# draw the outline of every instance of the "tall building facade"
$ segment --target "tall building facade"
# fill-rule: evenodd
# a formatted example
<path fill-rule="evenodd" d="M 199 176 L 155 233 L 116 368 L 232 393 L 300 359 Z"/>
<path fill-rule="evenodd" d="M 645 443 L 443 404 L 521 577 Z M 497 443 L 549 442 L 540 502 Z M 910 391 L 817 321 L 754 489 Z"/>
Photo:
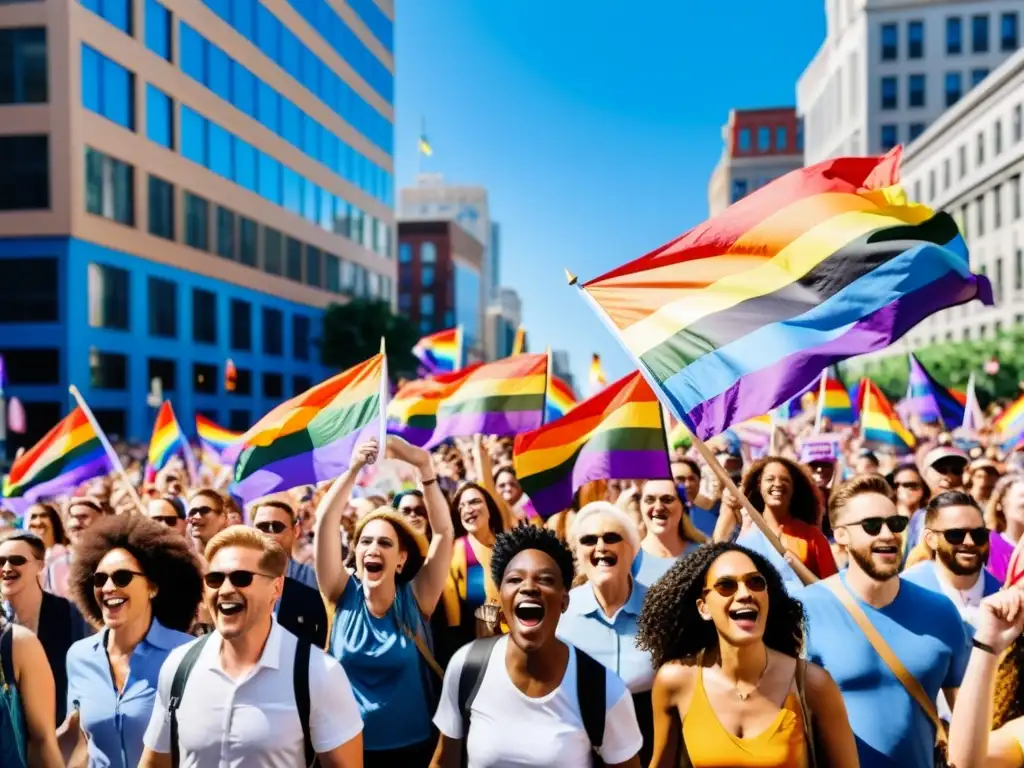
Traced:
<path fill-rule="evenodd" d="M 827 0 L 827 37 L 802 75 L 797 86 L 797 109 L 804 123 L 806 164 L 810 165 L 835 156 L 879 154 L 898 144 L 907 144 L 918 138 L 933 121 L 980 83 L 1021 45 L 1022 11 L 1021 0 Z"/>
<path fill-rule="evenodd" d="M 732 110 L 722 132 L 724 146 L 722 155 L 712 174 L 708 190 L 709 216 L 715 216 L 733 203 L 776 178 L 802 166 L 803 162 L 801 129 L 794 107 L 760 109 Z"/>
<path fill-rule="evenodd" d="M 483 359 L 485 352 L 485 295 L 483 272 L 483 245 L 454 221 L 447 220 L 419 220 L 398 222 L 399 258 L 398 312 L 413 321 L 423 335 L 458 326 L 462 327 L 464 344 L 468 361 Z"/>
<path fill-rule="evenodd" d="M 499 359 L 511 355 L 514 346 L 516 333 L 522 321 L 520 297 L 515 290 L 508 288 L 498 288 L 497 292 L 487 308 L 485 350 L 486 357 L 490 360 Z"/>
<path fill-rule="evenodd" d="M 68 384 L 77 385 L 110 435 L 148 440 L 154 411 L 145 401 L 151 382 L 158 378 L 187 431 L 195 412 L 241 430 L 268 409 L 325 376 L 315 347 L 324 306 L 347 296 L 392 297 L 394 266 L 393 159 L 393 0 L 85 0 L 59 4 L 46 0 L 0 5 L 0 51 L 10 58 L 0 70 L 0 352 L 8 362 L 9 393 L 25 402 L 30 441 L 49 428 L 66 409 Z M 234 392 L 223 391 L 224 366 L 230 357 L 239 371 Z"/>

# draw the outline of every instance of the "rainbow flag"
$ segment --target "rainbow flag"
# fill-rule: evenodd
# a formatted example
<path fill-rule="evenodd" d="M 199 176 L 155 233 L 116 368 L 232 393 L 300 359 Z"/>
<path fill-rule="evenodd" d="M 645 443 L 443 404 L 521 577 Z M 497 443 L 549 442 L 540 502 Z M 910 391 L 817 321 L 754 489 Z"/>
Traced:
<path fill-rule="evenodd" d="M 76 407 L 37 443 L 14 462 L 4 483 L 3 496 L 10 498 L 19 498 L 31 502 L 63 493 L 90 479 L 108 474 L 114 470 L 101 438 L 81 408 Z"/>
<path fill-rule="evenodd" d="M 635 371 L 604 389 L 593 397 L 577 405 L 565 416 L 552 423 L 517 436 L 514 449 L 514 464 L 517 477 L 538 513 L 544 518 L 569 507 L 576 490 L 589 481 L 618 478 L 645 479 L 670 477 L 665 429 L 662 422 L 661 407 L 654 393 L 640 373 Z"/>
<path fill-rule="evenodd" d="M 722 214 L 648 254 L 582 285 L 583 292 L 661 394 L 664 402 L 703 440 L 720 433 L 731 425 L 768 412 L 793 397 L 830 364 L 888 346 L 924 318 L 940 310 L 978 298 L 993 302 L 988 278 L 970 273 L 967 248 L 951 216 L 908 201 L 898 182 L 899 148 L 882 158 L 840 158 L 788 173 L 731 206 Z"/>
<path fill-rule="evenodd" d="M 924 423 L 939 423 L 951 430 L 963 422 L 965 411 L 965 403 L 959 400 L 953 392 L 939 383 L 923 366 L 913 353 L 909 353 L 909 366 L 908 390 L 904 401 L 906 408 Z"/>
<path fill-rule="evenodd" d="M 476 363 L 466 368 L 449 374 L 441 374 L 408 382 L 402 386 L 388 404 L 387 413 L 387 433 L 398 435 L 411 444 L 422 447 L 429 443 L 436 429 L 438 408 L 442 400 L 456 390 L 463 380 L 483 364 Z"/>
<path fill-rule="evenodd" d="M 824 389 L 824 397 L 818 405 L 818 413 L 817 420 L 827 419 L 834 425 L 853 425 L 857 419 L 853 402 L 846 386 L 842 380 L 835 366 L 830 366 L 821 374 L 825 376 Z M 816 400 L 821 397 L 820 388 L 816 393 Z"/>
<path fill-rule="evenodd" d="M 274 408 L 241 437 L 236 445 L 241 447 L 235 466 L 233 493 L 246 502 L 273 493 L 337 478 L 349 465 L 351 453 L 357 444 L 369 438 L 381 436 L 387 402 L 387 380 L 385 355 L 378 355 L 339 374 Z"/>
<path fill-rule="evenodd" d="M 461 326 L 432 334 L 420 339 L 411 351 L 420 361 L 428 373 L 444 373 L 456 371 L 463 366 L 463 338 Z"/>
<path fill-rule="evenodd" d="M 188 444 L 181 430 L 169 401 L 164 401 L 158 411 L 149 446 L 147 465 L 147 471 L 155 474 L 164 468 L 174 455 L 188 449 Z"/>
<path fill-rule="evenodd" d="M 994 431 L 1001 443 L 1003 452 L 1013 451 L 1024 433 L 1024 394 L 1013 403 L 1006 408 L 994 422 Z"/>
<path fill-rule="evenodd" d="M 575 394 L 571 386 L 560 378 L 552 374 L 548 387 L 546 397 L 545 423 L 549 423 L 567 414 L 577 403 Z"/>
<path fill-rule="evenodd" d="M 438 403 L 435 432 L 428 445 L 434 446 L 451 437 L 466 437 L 478 434 L 509 436 L 540 427 L 543 422 L 548 362 L 548 354 L 522 354 L 481 365 L 460 382 L 457 388 Z"/>
<path fill-rule="evenodd" d="M 195 418 L 198 437 L 204 458 L 208 457 L 214 459 L 219 463 L 223 463 L 222 456 L 227 449 L 241 438 L 242 433 L 228 430 L 220 426 L 211 420 L 201 415 L 197 414 Z"/>
<path fill-rule="evenodd" d="M 975 379 L 975 374 L 972 372 L 969 376 L 967 390 L 964 396 L 964 418 L 961 424 L 961 429 L 974 434 L 984 426 L 984 414 L 977 399 Z M 955 390 L 954 396 L 958 395 Z"/>
<path fill-rule="evenodd" d="M 903 424 L 895 409 L 880 388 L 870 379 L 865 378 L 861 381 L 860 390 L 862 397 L 860 408 L 860 417 L 861 433 L 865 443 L 881 446 L 888 446 L 900 454 L 911 454 L 916 446 L 916 440 L 913 435 Z"/>

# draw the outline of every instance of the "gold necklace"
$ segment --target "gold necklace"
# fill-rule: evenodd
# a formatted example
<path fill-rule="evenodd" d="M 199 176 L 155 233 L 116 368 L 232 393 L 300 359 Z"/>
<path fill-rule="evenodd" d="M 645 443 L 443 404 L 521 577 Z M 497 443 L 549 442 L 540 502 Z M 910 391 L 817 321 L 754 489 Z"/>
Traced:
<path fill-rule="evenodd" d="M 758 689 L 768 670 L 770 659 L 767 648 L 766 649 L 766 658 L 764 667 L 759 677 L 751 690 L 744 692 L 740 691 L 738 685 L 739 680 L 734 682 L 734 691 L 739 699 L 742 701 L 746 701 L 752 693 Z"/>

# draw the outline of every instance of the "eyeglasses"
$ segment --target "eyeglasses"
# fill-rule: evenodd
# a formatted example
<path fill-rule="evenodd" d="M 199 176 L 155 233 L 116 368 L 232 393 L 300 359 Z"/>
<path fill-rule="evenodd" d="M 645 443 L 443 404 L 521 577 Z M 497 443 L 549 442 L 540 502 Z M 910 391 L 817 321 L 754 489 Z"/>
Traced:
<path fill-rule="evenodd" d="M 847 523 L 847 526 L 853 525 L 862 527 L 865 532 L 871 536 L 875 536 L 879 535 L 884 524 L 893 534 L 902 533 L 907 527 L 909 523 L 909 518 L 901 515 L 896 515 L 888 517 L 872 517 L 859 521 Z"/>
<path fill-rule="evenodd" d="M 955 546 L 962 545 L 965 541 L 968 534 L 971 536 L 972 542 L 976 545 L 983 546 L 989 543 L 990 530 L 984 526 L 974 528 L 954 528 L 942 530 L 935 530 L 934 532 L 942 535 L 946 542 Z"/>
<path fill-rule="evenodd" d="M 587 534 L 580 536 L 578 541 L 580 545 L 589 547 L 596 546 L 599 540 L 609 545 L 621 543 L 624 537 L 619 533 L 615 532 L 607 532 L 603 534 Z"/>
<path fill-rule="evenodd" d="M 237 588 L 245 588 L 250 586 L 253 582 L 255 576 L 260 576 L 270 579 L 275 578 L 270 575 L 243 570 L 236 570 L 228 573 L 216 571 L 207 572 L 204 576 L 204 581 L 207 587 L 215 590 L 220 588 L 226 580 L 230 581 L 231 585 Z"/>
<path fill-rule="evenodd" d="M 212 513 L 218 513 L 220 511 L 208 506 L 199 506 L 189 509 L 187 517 L 190 518 L 197 516 L 204 517 Z"/>
<path fill-rule="evenodd" d="M 145 576 L 141 572 L 137 572 L 126 569 L 119 569 L 109 573 L 98 571 L 94 573 L 92 579 L 94 588 L 98 589 L 102 589 L 109 579 L 116 588 L 122 589 L 128 586 L 136 576 Z"/>
<path fill-rule="evenodd" d="M 20 555 L 12 555 L 8 556 L 0 556 L 0 570 L 9 563 L 12 567 L 20 567 L 25 565 L 28 561 L 27 557 Z"/>
<path fill-rule="evenodd" d="M 922 484 L 916 481 L 905 481 L 899 482 L 893 483 L 897 489 L 904 489 L 917 491 L 922 490 Z"/>
<path fill-rule="evenodd" d="M 656 503 L 660 503 L 663 505 L 668 506 L 678 501 L 677 496 L 666 494 L 658 497 L 652 496 L 643 496 L 643 503 L 647 505 L 652 505 Z"/>
<path fill-rule="evenodd" d="M 285 523 L 278 521 L 266 521 L 256 523 L 254 527 L 264 533 L 280 534 L 284 532 L 288 527 Z"/>
<path fill-rule="evenodd" d="M 720 595 L 727 598 L 736 594 L 741 583 L 751 592 L 764 592 L 767 588 L 767 583 L 765 577 L 759 573 L 753 572 L 737 578 L 733 577 L 723 577 L 719 579 L 710 587 L 707 587 L 703 590 L 705 595 L 713 589 Z"/>
<path fill-rule="evenodd" d="M 426 511 L 424 506 L 418 505 L 399 508 L 400 513 L 406 516 L 413 516 L 426 517 Z"/>
<path fill-rule="evenodd" d="M 158 522 L 163 524 L 169 527 L 176 527 L 177 523 L 179 519 L 177 516 L 152 516 L 151 519 Z"/>

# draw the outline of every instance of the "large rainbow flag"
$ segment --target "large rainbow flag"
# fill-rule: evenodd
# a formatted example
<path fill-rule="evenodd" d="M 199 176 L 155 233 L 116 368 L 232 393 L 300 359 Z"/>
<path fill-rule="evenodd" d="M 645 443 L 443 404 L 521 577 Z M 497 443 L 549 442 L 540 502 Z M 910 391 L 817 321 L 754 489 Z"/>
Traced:
<path fill-rule="evenodd" d="M 515 471 L 520 483 L 539 514 L 545 518 L 570 506 L 576 490 L 589 481 L 617 478 L 645 479 L 670 477 L 665 427 L 662 421 L 661 406 L 650 386 L 637 371 L 610 385 L 593 397 L 577 405 L 564 417 L 541 428 L 516 436 L 514 452 Z"/>
<path fill-rule="evenodd" d="M 63 493 L 92 478 L 105 475 L 115 470 L 101 439 L 81 408 L 76 407 L 36 444 L 15 461 L 4 483 L 3 496 L 10 498 L 21 498 L 29 502 Z"/>
<path fill-rule="evenodd" d="M 862 436 L 865 442 L 875 446 L 886 446 L 901 454 L 911 454 L 916 446 L 916 441 L 912 433 L 904 426 L 895 409 L 883 392 L 872 380 L 866 378 L 861 381 L 860 422 Z"/>
<path fill-rule="evenodd" d="M 225 451 L 242 437 L 242 433 L 228 430 L 222 427 L 204 416 L 197 414 L 195 418 L 198 437 L 204 458 L 209 458 L 218 463 L 223 463 L 223 456 Z"/>
<path fill-rule="evenodd" d="M 387 398 L 386 356 L 380 354 L 325 381 L 273 409 L 241 437 L 236 445 L 242 447 L 236 463 L 232 492 L 246 502 L 272 493 L 336 478 L 349 466 L 352 451 L 359 442 L 381 435 Z"/>
<path fill-rule="evenodd" d="M 906 408 L 924 423 L 939 423 L 952 430 L 963 423 L 965 412 L 965 402 L 961 401 L 953 391 L 943 386 L 927 371 L 914 354 L 909 353 L 909 366 L 908 389 L 904 403 Z"/>
<path fill-rule="evenodd" d="M 420 361 L 428 373 L 445 373 L 455 371 L 462 367 L 464 358 L 463 347 L 463 336 L 461 327 L 445 330 L 421 338 L 413 348 L 412 352 Z"/>
<path fill-rule="evenodd" d="M 731 206 L 725 212 L 656 250 L 582 285 L 583 291 L 672 410 L 703 440 L 720 433 L 732 424 L 767 413 L 793 397 L 830 364 L 888 346 L 923 319 L 939 310 L 978 298 L 990 304 L 993 296 L 987 278 L 970 273 L 967 248 L 951 216 L 908 201 L 898 182 L 899 148 L 883 157 L 834 159 L 786 174 Z"/>
<path fill-rule="evenodd" d="M 436 375 L 406 383 L 396 393 L 389 403 L 387 410 L 387 433 L 398 435 L 411 444 L 422 447 L 429 443 L 436 429 L 438 408 L 442 400 L 456 390 L 459 384 L 482 364 L 477 363 L 454 373 Z"/>
<path fill-rule="evenodd" d="M 549 423 L 567 414 L 577 403 L 575 392 L 571 386 L 562 379 L 552 374 L 549 381 L 546 396 L 545 422 Z"/>
<path fill-rule="evenodd" d="M 546 353 L 535 354 L 525 353 L 482 365 L 477 368 L 459 383 L 458 387 L 438 403 L 435 432 L 429 445 L 436 445 L 449 438 L 471 436 L 477 434 L 511 436 L 539 427 L 543 423 L 547 377 L 548 357 Z"/>

